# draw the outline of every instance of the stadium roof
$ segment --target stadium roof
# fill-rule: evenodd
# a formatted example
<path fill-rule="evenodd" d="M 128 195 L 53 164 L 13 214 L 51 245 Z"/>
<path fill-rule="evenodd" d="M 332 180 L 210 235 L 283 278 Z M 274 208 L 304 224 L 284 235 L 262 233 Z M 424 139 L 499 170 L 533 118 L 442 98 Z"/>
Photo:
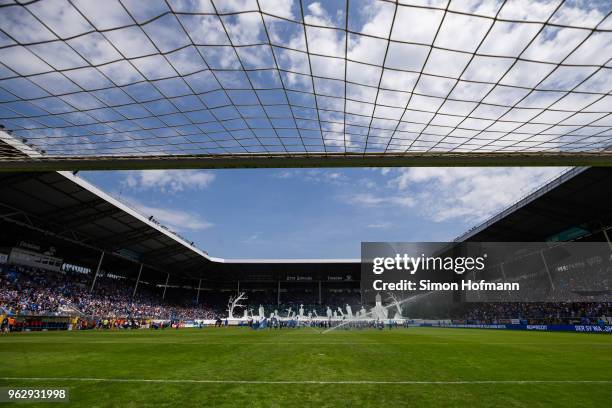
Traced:
<path fill-rule="evenodd" d="M 150 268 L 162 271 L 174 271 L 194 277 L 201 277 L 203 273 L 215 269 L 230 272 L 242 271 L 248 265 L 249 270 L 282 271 L 289 265 L 294 272 L 308 269 L 315 265 L 320 269 L 329 266 L 342 269 L 343 265 L 351 267 L 359 263 L 360 259 L 225 259 L 212 257 L 187 240 L 158 222 L 153 216 L 146 217 L 127 204 L 117 199 L 77 176 L 75 172 L 60 171 L 37 173 L 0 173 L 0 219 L 63 240 L 99 251 L 107 251 L 118 257 L 134 262 L 145 264 Z M 16 156 L 32 158 L 40 157 L 40 153 L 12 136 L 0 131 L 0 140 Z"/>
<path fill-rule="evenodd" d="M 607 168 L 573 168 L 549 183 L 543 186 L 490 219 L 463 234 L 454 241 L 466 241 L 487 242 L 492 241 L 519 242 L 543 242 L 549 240 L 557 240 L 564 241 L 599 233 L 612 228 L 612 170 Z M 611 239 L 610 235 L 598 239 Z"/>
<path fill-rule="evenodd" d="M 69 241 L 74 244 L 109 253 L 131 261 L 144 264 L 155 269 L 197 277 L 211 269 L 236 270 L 247 265 L 252 269 L 281 270 L 289 265 L 294 269 L 300 269 L 300 265 L 337 265 L 360 262 L 359 260 L 335 259 L 234 259 L 230 260 L 212 257 L 184 238 L 160 224 L 152 217 L 148 218 L 125 204 L 70 172 L 41 172 L 37 173 L 0 173 L 0 219 L 27 228 L 36 230 L 42 235 Z"/>
<path fill-rule="evenodd" d="M 41 172 L 37 173 L 0 173 L 0 219 L 9 223 L 36 231 L 39 235 L 66 241 L 99 251 L 105 250 L 125 259 L 145 264 L 151 268 L 193 278 L 205 276 L 212 271 L 224 273 L 242 271 L 293 272 L 329 269 L 336 271 L 355 271 L 354 266 L 360 262 L 356 259 L 266 259 L 261 260 L 237 259 L 231 260 L 212 257 L 181 237 L 104 192 L 70 172 Z M 612 226 L 612 210 L 608 204 L 612 201 L 611 170 L 606 168 L 574 168 L 489 220 L 460 237 L 456 241 L 544 241 L 553 235 L 577 227 L 593 232 Z"/>
<path fill-rule="evenodd" d="M 348 0 L 331 2 L 259 0 L 227 1 L 129 0 L 56 0 L 19 2 L 4 0 L 0 6 L 0 123 L 14 136 L 40 154 L 25 157 L 0 142 L 0 171 L 144 168 L 453 165 L 612 165 L 612 111 L 612 1 L 402 1 Z"/>

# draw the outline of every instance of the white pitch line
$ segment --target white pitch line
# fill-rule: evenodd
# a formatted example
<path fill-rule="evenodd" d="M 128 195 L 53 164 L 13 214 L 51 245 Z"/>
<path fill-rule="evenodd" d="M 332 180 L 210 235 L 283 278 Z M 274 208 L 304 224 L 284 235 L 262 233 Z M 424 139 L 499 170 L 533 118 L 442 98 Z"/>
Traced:
<path fill-rule="evenodd" d="M 167 345 L 206 346 L 258 345 L 280 346 L 303 345 L 370 345 L 374 346 L 395 345 L 404 345 L 408 346 L 421 345 L 426 345 L 430 346 L 443 345 L 462 346 L 471 347 L 475 345 L 484 346 L 509 345 L 530 345 L 553 346 L 562 346 L 575 347 L 577 343 L 552 342 L 511 342 L 513 341 L 480 343 L 474 342 L 443 342 L 437 341 L 431 342 L 426 342 L 420 341 L 416 342 L 408 340 L 404 341 L 364 342 L 334 341 L 317 342 L 291 341 L 282 342 L 260 341 L 242 341 L 238 342 L 224 341 L 216 341 L 212 342 L 206 341 L 138 341 L 134 339 L 124 341 L 84 341 L 80 344 L 134 344 L 138 345 L 147 344 Z M 612 347 L 612 342 L 607 343 L 601 342 L 578 343 L 578 346 L 589 346 Z M 9 344 L 39 344 L 39 342 L 23 342 L 19 340 L 14 341 L 11 339 L 0 343 Z M 44 344 L 64 344 L 63 342 L 57 341 L 50 342 L 45 340 Z"/>
<path fill-rule="evenodd" d="M 482 384 L 612 384 L 612 380 L 470 380 L 448 381 L 421 381 L 417 380 L 397 381 L 355 380 L 332 380 L 328 381 L 320 380 L 290 380 L 286 381 L 280 380 L 207 380 L 185 379 L 128 379 L 73 377 L 0 377 L 0 380 L 9 381 L 64 381 L 87 382 L 135 383 L 184 383 L 207 384 L 267 384 L 290 385 L 331 385 L 335 384 L 340 385 L 411 385 L 459 385 Z"/>

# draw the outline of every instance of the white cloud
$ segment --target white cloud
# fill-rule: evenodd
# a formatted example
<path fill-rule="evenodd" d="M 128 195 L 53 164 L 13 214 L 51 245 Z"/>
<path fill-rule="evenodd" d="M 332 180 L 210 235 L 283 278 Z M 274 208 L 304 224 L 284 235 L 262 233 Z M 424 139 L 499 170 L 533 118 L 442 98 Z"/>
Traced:
<path fill-rule="evenodd" d="M 166 192 L 179 192 L 187 190 L 200 190 L 209 186 L 215 180 L 215 175 L 209 172 L 192 170 L 141 170 L 143 171 L 130 172 L 124 180 L 124 185 L 131 188 L 138 189 L 155 189 Z"/>
<path fill-rule="evenodd" d="M 426 216 L 437 222 L 455 219 L 461 219 L 471 222 L 481 221 L 495 214 L 561 172 L 558 168 L 411 168 L 399 170 L 389 182 L 389 187 L 395 189 L 400 194 L 408 194 L 416 203 L 416 207 Z"/>
<path fill-rule="evenodd" d="M 244 243 L 248 243 L 247 244 L 253 243 L 258 240 L 262 234 L 261 232 L 257 232 L 252 234 L 245 239 L 244 239 L 240 242 Z"/>
<path fill-rule="evenodd" d="M 380 222 L 378 223 L 372 223 L 367 225 L 367 228 L 374 229 L 387 229 L 393 226 L 393 224 L 389 222 Z"/>
<path fill-rule="evenodd" d="M 304 181 L 316 183 L 326 183 L 338 185 L 345 183 L 348 179 L 346 175 L 342 172 L 328 169 L 301 169 L 299 170 L 284 170 L 274 174 L 274 177 L 281 179 L 298 179 Z"/>
<path fill-rule="evenodd" d="M 390 169 L 382 174 L 384 181 L 376 186 L 367 186 L 360 191 L 340 197 L 344 202 L 367 208 L 395 208 L 397 216 L 408 209 L 412 212 L 417 211 L 422 216 L 434 222 L 457 220 L 472 222 L 479 222 L 491 217 L 561 173 L 563 169 L 558 168 L 412 168 Z M 389 226 L 385 223 L 371 223 L 367 228 L 385 228 Z"/>
<path fill-rule="evenodd" d="M 212 227 L 213 224 L 202 218 L 200 215 L 193 213 L 175 209 L 150 206 L 142 203 L 136 199 L 130 198 L 123 198 L 128 202 L 130 206 L 143 215 L 147 217 L 153 216 L 156 221 L 174 231 L 179 232 L 188 230 L 193 231 L 200 231 Z"/>
<path fill-rule="evenodd" d="M 532 20 L 545 21 L 559 2 L 521 0 L 484 2 L 476 1 L 451 2 L 449 14 L 443 12 L 446 2 L 428 2 L 432 9 L 379 1 L 365 1 L 359 11 L 352 11 L 349 22 L 352 30 L 381 38 L 368 37 L 351 34 L 347 40 L 343 31 L 321 27 L 343 27 L 343 12 L 329 12 L 326 2 L 313 2 L 305 7 L 305 21 L 320 27 L 306 27 L 310 54 L 274 47 L 275 56 L 281 68 L 305 74 L 283 73 L 283 85 L 307 92 L 313 92 L 311 74 L 334 78 L 330 80 L 314 79 L 315 92 L 336 97 L 318 96 L 318 107 L 339 112 L 319 111 L 317 116 L 328 122 L 313 125 L 322 129 L 322 140 L 331 151 L 362 151 L 368 133 L 368 149 L 425 150 L 435 147 L 448 132 L 440 126 L 455 126 L 496 83 L 522 87 L 533 87 L 552 72 L 542 86 L 547 92 L 534 92 L 528 98 L 530 104 L 543 108 L 556 102 L 551 97 L 551 89 L 568 91 L 586 76 L 581 64 L 604 65 L 612 49 L 612 38 L 605 32 L 592 32 L 586 29 L 548 27 L 532 40 L 542 26 Z M 172 76 L 175 72 L 160 56 L 126 61 L 156 51 L 138 27 L 117 28 L 134 22 L 117 1 L 93 2 L 51 0 L 28 4 L 26 8 L 43 21 L 78 52 L 73 51 L 20 6 L 7 7 L 0 15 L 0 28 L 18 41 L 27 43 L 54 40 L 45 44 L 11 47 L 0 50 L 0 59 L 18 74 L 31 75 L 55 69 L 70 69 L 64 74 L 88 91 L 111 85 L 84 60 L 96 65 L 108 64 L 97 68 L 120 86 L 135 82 Z M 191 43 L 179 24 L 179 20 L 194 42 L 216 45 L 211 47 L 187 47 L 171 53 L 168 57 L 180 74 L 215 68 L 241 68 L 232 47 L 217 47 L 229 44 L 222 22 L 235 45 L 266 43 L 263 17 L 273 44 L 306 51 L 303 26 L 270 16 L 277 15 L 293 20 L 301 18 L 297 1 L 271 0 L 230 0 L 215 3 L 219 13 L 240 12 L 232 16 L 185 14 L 164 16 L 149 22 L 142 27 L 162 51 L 173 51 Z M 489 123 L 472 118 L 462 122 L 461 127 L 482 129 L 497 119 L 554 123 L 559 119 L 531 110 L 529 116 L 516 116 L 521 112 L 487 104 L 512 105 L 527 94 L 498 87 L 471 116 L 487 117 Z M 604 18 L 608 10 L 601 2 L 576 1 L 564 3 L 551 21 L 558 23 L 591 28 Z M 509 145 L 511 150 L 557 148 L 563 144 L 557 141 L 539 144 L 554 139 L 556 135 L 529 137 L 543 129 L 533 128 L 492 144 L 488 141 L 473 139 L 461 149 L 500 149 Z M 271 68 L 271 49 L 267 47 L 243 47 L 237 50 L 245 66 L 261 69 Z M 168 11 L 164 2 L 129 2 L 125 5 L 139 22 L 147 20 Z M 588 34 L 592 34 L 564 64 L 562 75 L 557 75 L 550 64 L 518 62 L 502 80 L 513 59 L 530 43 L 522 58 L 560 63 Z M 175 11 L 210 13 L 214 10 L 208 1 L 172 2 Z M 75 85 L 66 81 L 50 83 L 49 77 L 38 77 L 34 82 L 56 94 L 69 92 Z M 605 93 L 609 70 L 602 69 L 581 89 Z M 571 94 L 552 108 L 574 111 L 583 106 L 577 95 Z M 186 79 L 194 89 L 219 87 L 214 79 L 203 81 L 201 75 Z M 391 43 L 383 69 L 365 64 L 382 65 L 389 35 L 397 41 L 413 41 L 426 44 Z M 471 13 L 494 16 L 501 6 L 500 17 L 520 22 L 497 21 L 460 14 Z M 469 55 L 448 50 L 473 52 L 492 23 L 491 31 L 468 66 Z M 435 41 L 436 46 L 449 48 L 433 50 L 425 67 L 425 58 L 440 23 L 441 29 Z M 458 76 L 465 69 L 463 80 L 486 82 L 477 84 L 440 78 L 434 75 Z M 128 149 L 152 148 L 140 139 L 128 140 Z M 106 31 L 82 35 L 93 28 L 76 10 L 84 13 L 95 27 Z M 273 79 L 262 80 L 264 88 L 278 86 L 278 74 Z M 604 99 L 596 108 L 603 112 L 610 111 L 610 101 Z M 424 109 L 434 111 L 439 107 L 446 116 L 417 112 Z M 424 71 L 416 85 L 416 72 L 402 72 L 391 69 Z M 60 109 L 65 101 L 51 99 L 48 103 Z M 149 83 L 146 99 L 158 94 Z M 403 132 L 403 143 L 393 131 L 396 127 Z M 354 61 L 344 65 L 345 50 Z M 390 90 L 376 91 L 381 74 L 381 85 Z M 372 130 L 367 129 L 372 113 L 379 118 L 372 120 Z M 397 16 L 391 33 L 392 17 L 397 6 Z M 344 95 L 345 72 L 350 83 Z M 505 59 L 486 57 L 481 54 L 510 57 Z M 436 97 L 412 96 L 412 91 Z M 424 127 L 430 120 L 441 127 Z M 531 139 L 518 146 L 516 138 Z M 258 5 L 269 15 L 257 14 Z M 345 134 L 344 122 L 349 122 L 349 134 Z M 10 39 L 0 40 L 5 45 L 14 44 Z M 451 98 L 472 102 L 444 100 L 450 94 Z M 342 96 L 354 99 L 343 103 Z M 597 28 L 608 29 L 609 22 Z M 417 136 L 418 142 L 405 142 Z M 354 125 L 366 126 L 357 130 Z"/>
<path fill-rule="evenodd" d="M 433 77 L 427 74 L 440 74 L 458 76 L 464 69 L 469 59 L 467 55 L 435 49 L 415 92 L 436 96 L 437 98 L 412 97 L 408 109 L 423 109 L 434 111 L 444 102 L 443 98 L 453 92 L 452 97 L 470 101 L 479 101 L 492 86 L 487 89 L 462 82 L 452 90 L 457 81 Z M 493 20 L 449 13 L 434 44 L 460 51 L 473 52 Z M 430 42 L 443 14 L 442 10 L 422 10 L 417 8 L 398 6 L 398 17 L 391 37 L 399 40 Z M 478 53 L 517 56 L 537 32 L 538 24 L 504 23 L 498 22 Z M 560 62 L 586 34 L 586 30 L 565 29 L 558 32 L 548 31 L 539 35 L 527 50 L 526 57 Z M 424 63 L 427 46 L 392 43 L 387 57 L 386 66 L 420 71 Z M 308 29 L 307 33 L 312 52 L 333 56 L 343 56 L 345 39 L 338 32 L 324 29 Z M 352 36 L 348 42 L 349 58 L 369 63 L 382 64 L 382 54 L 378 51 L 386 49 L 384 40 Z M 504 79 L 504 83 L 525 87 L 534 86 L 553 71 L 550 65 L 518 63 Z M 361 13 L 363 21 L 361 31 L 383 36 L 384 29 L 390 27 L 388 3 L 373 2 Z M 384 118 L 392 130 L 403 110 L 378 107 L 374 113 L 372 105 L 350 101 L 346 103 L 347 112 L 366 116 L 375 115 L 374 126 L 381 126 Z M 392 105 L 401 108 L 406 107 L 407 93 L 383 91 L 375 102 L 369 88 L 351 85 L 346 96 L 358 100 Z M 470 80 L 494 82 L 499 81 L 510 66 L 511 60 L 504 60 L 496 73 L 491 74 L 487 57 L 477 57 L 467 68 L 466 75 Z M 442 111 L 455 117 L 402 118 L 407 122 L 416 121 L 427 123 L 431 118 L 435 124 L 454 126 L 476 106 L 447 101 Z M 503 14 L 525 19 L 524 10 L 529 8 L 529 18 L 539 18 L 553 11 L 549 4 L 520 1 L 506 3 Z M 381 71 L 377 68 L 348 63 L 348 80 L 365 85 L 377 85 Z M 409 74 L 387 69 L 384 73 L 382 86 L 411 93 L 416 82 Z M 313 74 L 341 79 L 336 73 L 343 70 L 343 61 L 318 57 L 311 59 Z M 307 9 L 306 21 L 325 26 L 334 26 L 334 19 L 317 2 Z M 563 9 L 564 16 L 570 14 L 575 25 L 583 20 L 578 16 L 588 16 L 590 22 L 605 15 L 597 10 L 582 8 L 577 4 Z M 508 107 L 493 108 L 485 104 L 474 115 L 484 115 L 490 119 L 527 120 L 531 118 L 513 118 Z M 503 88 L 504 98 L 493 95 L 484 102 L 511 106 L 527 95 L 526 91 L 512 92 L 512 88 Z M 352 134 L 337 138 L 325 138 L 325 145 L 355 147 L 357 142 L 364 142 L 365 137 Z M 502 3 L 473 2 L 467 7 L 468 11 L 493 16 Z M 374 149 L 386 147 L 393 133 L 376 129 L 376 137 L 369 137 L 369 146 Z M 419 150 L 434 146 L 444 135 L 423 135 L 412 148 Z M 284 53 L 284 57 L 290 60 L 291 69 L 302 72 L 305 61 L 300 53 Z M 397 24 L 406 13 L 422 14 L 412 25 Z M 335 94 L 331 86 L 319 80 L 315 83 L 319 93 Z M 297 32 L 288 43 L 297 49 L 303 43 L 302 34 Z M 549 81 L 544 88 L 570 90 L 569 85 Z M 461 127 L 482 129 L 482 124 L 468 120 L 462 123 Z M 603 41 L 595 47 L 587 43 L 582 48 L 603 50 L 611 46 Z M 531 145 L 547 141 L 550 137 L 531 137 Z M 542 100 L 547 93 L 534 94 L 529 98 L 540 100 L 543 106 L 549 105 Z M 341 123 L 331 125 L 332 130 L 342 135 L 343 129 Z M 477 149 L 487 144 L 472 141 L 468 149 Z M 498 141 L 498 146 L 515 145 L 516 141 Z M 310 78 L 290 76 L 291 80 L 307 82 Z M 440 67 L 453 67 L 452 72 L 440 71 Z M 498 41 L 505 35 L 513 41 Z M 525 43 L 516 47 L 516 37 Z M 439 133 L 434 129 L 428 129 L 429 133 Z M 537 111 L 531 116 L 537 121 Z M 533 135 L 542 129 L 533 129 Z M 575 106 L 563 108 L 571 111 Z"/>
<path fill-rule="evenodd" d="M 387 205 L 408 208 L 413 207 L 416 202 L 409 194 L 395 195 L 389 194 L 386 192 L 381 194 L 365 193 L 360 193 L 349 196 L 347 199 L 349 203 L 370 207 Z"/>
<path fill-rule="evenodd" d="M 288 179 L 293 178 L 295 174 L 294 171 L 288 170 L 284 170 L 275 174 L 274 177 L 281 179 Z"/>
<path fill-rule="evenodd" d="M 276 15 L 286 18 L 291 19 L 296 19 L 292 12 L 293 1 L 281 0 L 260 0 L 259 4 L 263 12 L 267 12 Z"/>

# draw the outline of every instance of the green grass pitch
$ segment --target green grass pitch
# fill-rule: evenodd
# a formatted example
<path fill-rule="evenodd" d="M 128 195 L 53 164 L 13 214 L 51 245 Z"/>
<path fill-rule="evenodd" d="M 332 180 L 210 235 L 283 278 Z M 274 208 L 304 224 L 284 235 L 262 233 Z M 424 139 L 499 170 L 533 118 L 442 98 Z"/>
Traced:
<path fill-rule="evenodd" d="M 244 328 L 204 328 L 206 329 L 21 333 L 0 336 L 0 387 L 67 388 L 70 394 L 70 404 L 47 403 L 46 406 L 117 407 L 282 406 L 346 407 L 367 406 L 442 406 L 475 407 L 554 406 L 596 407 L 609 406 L 612 399 L 612 339 L 610 335 L 489 330 L 424 328 L 344 331 L 338 330 L 323 334 L 311 328 L 255 331 Z M 17 405 L 32 407 L 35 403 Z"/>

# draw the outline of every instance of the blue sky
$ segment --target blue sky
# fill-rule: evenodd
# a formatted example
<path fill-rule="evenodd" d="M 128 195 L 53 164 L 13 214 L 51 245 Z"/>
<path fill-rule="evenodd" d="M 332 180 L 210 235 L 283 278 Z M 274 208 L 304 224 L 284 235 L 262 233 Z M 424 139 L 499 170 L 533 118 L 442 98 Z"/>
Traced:
<path fill-rule="evenodd" d="M 412 0 L 399 3 L 369 0 L 332 1 L 260 0 L 126 0 L 84 1 L 48 0 L 43 2 L 11 3 L 0 12 L 0 121 L 14 136 L 48 156 L 149 155 L 277 153 L 528 152 L 588 151 L 606 148 L 612 141 L 612 68 L 609 60 L 612 50 L 610 2 L 543 0 L 474 1 Z M 465 169 L 417 168 L 409 169 L 249 170 L 80 173 L 86 178 L 183 235 L 216 257 L 358 257 L 361 240 L 403 241 L 448 240 L 499 211 L 557 173 L 560 169 Z"/>
<path fill-rule="evenodd" d="M 359 258 L 361 241 L 448 241 L 504 208 L 561 172 L 561 168 L 428 168 L 366 169 L 258 169 L 83 172 L 79 175 L 120 199 L 147 216 L 151 215 L 213 256 L 228 258 Z"/>
<path fill-rule="evenodd" d="M 513 0 L 509 1 L 407 1 L 397 5 L 387 1 L 361 0 L 342 1 L 250 0 L 127 0 L 83 1 L 49 0 L 24 4 L 10 3 L 0 12 L 0 122 L 15 135 L 51 155 L 286 153 L 323 152 L 521 151 L 598 150 L 610 145 L 612 68 L 608 59 L 612 50 L 610 1 Z"/>

